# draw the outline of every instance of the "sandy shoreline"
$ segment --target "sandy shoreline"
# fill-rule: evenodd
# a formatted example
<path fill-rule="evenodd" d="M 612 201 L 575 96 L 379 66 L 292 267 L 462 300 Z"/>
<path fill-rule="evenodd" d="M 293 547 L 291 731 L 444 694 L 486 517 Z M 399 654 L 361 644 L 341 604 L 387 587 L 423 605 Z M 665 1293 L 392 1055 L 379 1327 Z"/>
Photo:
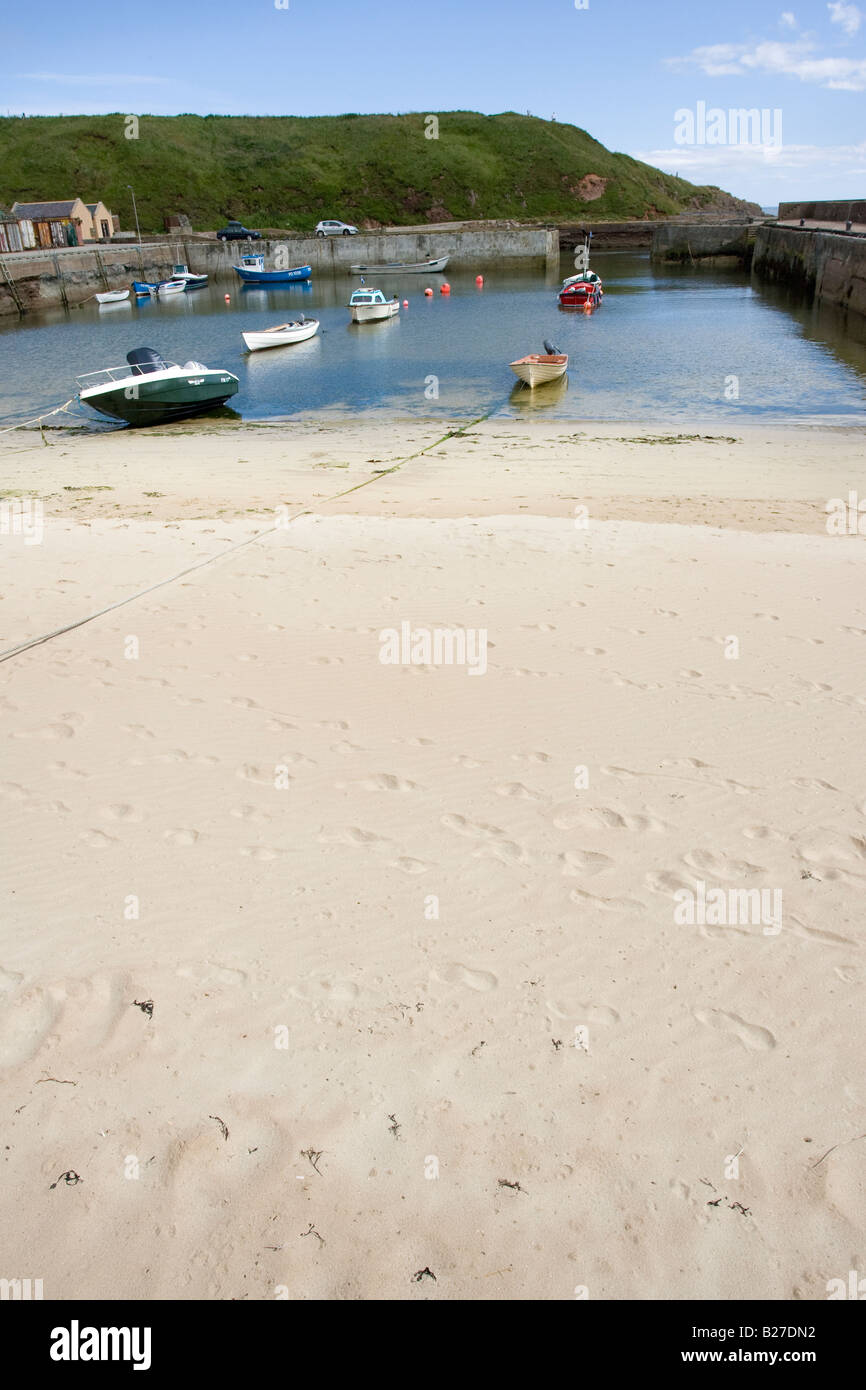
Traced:
<path fill-rule="evenodd" d="M 648 432 L 491 421 L 442 444 L 438 422 L 165 438 L 137 434 L 56 443 L 7 455 L 4 489 L 46 499 L 43 543 L 0 536 L 2 648 L 86 615 L 214 555 L 217 562 L 0 666 L 5 755 L 0 797 L 6 848 L 0 945 L 0 1100 L 5 1150 L 0 1242 L 10 1274 L 45 1278 L 45 1298 L 540 1299 L 724 1298 L 815 1299 L 865 1261 L 863 1036 L 866 783 L 859 754 L 866 703 L 862 538 L 826 535 L 825 500 L 866 488 L 861 434 L 849 431 L 735 431 L 739 442 L 622 443 Z M 458 665 L 383 665 L 380 633 L 402 625 L 485 631 L 487 674 Z M 781 925 L 677 921 L 676 893 L 706 888 L 781 892 Z M 324 499 L 425 448 L 420 457 L 337 502 Z M 311 512 L 241 548 L 283 506 Z"/>
<path fill-rule="evenodd" d="M 199 422 L 162 431 L 124 431 L 66 438 L 59 431 L 45 432 L 50 448 L 23 431 L 8 437 L 0 454 L 4 461 L 4 492 L 43 498 L 48 516 L 150 518 L 171 521 L 219 516 L 228 519 L 272 511 L 277 506 L 322 508 L 327 498 L 368 478 L 375 481 L 335 508 L 335 513 L 433 517 L 521 513 L 573 517 L 575 505 L 585 505 L 596 519 L 703 524 L 757 531 L 791 530 L 822 534 L 826 501 L 858 486 L 866 497 L 863 429 L 826 425 L 788 429 L 750 425 L 732 430 L 650 426 L 490 419 L 477 424 L 443 416 L 381 421 L 366 416 L 348 423 L 343 419 L 241 429 Z M 403 464 L 395 474 L 377 477 L 377 472 Z"/>

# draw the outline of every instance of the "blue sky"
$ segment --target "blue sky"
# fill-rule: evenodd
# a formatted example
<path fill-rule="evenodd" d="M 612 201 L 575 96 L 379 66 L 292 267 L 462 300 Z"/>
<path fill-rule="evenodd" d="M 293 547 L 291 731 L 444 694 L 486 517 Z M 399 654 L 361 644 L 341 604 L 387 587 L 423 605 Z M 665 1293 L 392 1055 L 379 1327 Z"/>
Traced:
<path fill-rule="evenodd" d="M 866 197 L 866 2 L 768 3 L 764 0 L 590 0 L 584 9 L 564 0 L 287 0 L 196 0 L 155 0 L 133 5 L 115 0 L 46 0 L 35 18 L 25 5 L 6 9 L 0 71 L 0 113 L 30 114 L 125 113 L 327 114 L 348 111 L 518 110 L 581 125 L 603 143 L 698 182 L 711 182 L 768 205 L 785 198 Z M 774 143 L 733 142 L 727 112 L 733 108 L 767 110 Z M 699 103 L 727 114 L 710 132 L 726 143 L 701 142 L 682 143 L 688 131 L 676 112 L 696 112 Z"/>

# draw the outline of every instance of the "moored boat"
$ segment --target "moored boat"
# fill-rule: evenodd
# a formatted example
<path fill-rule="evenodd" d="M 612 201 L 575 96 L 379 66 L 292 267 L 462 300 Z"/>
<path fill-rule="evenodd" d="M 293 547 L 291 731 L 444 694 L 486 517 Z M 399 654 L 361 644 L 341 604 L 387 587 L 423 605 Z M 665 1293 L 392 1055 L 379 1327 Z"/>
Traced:
<path fill-rule="evenodd" d="M 187 289 L 199 288 L 208 284 L 208 274 L 197 274 L 190 272 L 185 263 L 178 263 L 173 265 L 172 280 L 180 279 L 184 281 Z"/>
<path fill-rule="evenodd" d="M 160 282 L 157 287 L 157 293 L 160 297 L 184 292 L 187 287 L 186 282 L 181 279 L 170 278 L 170 279 Z"/>
<path fill-rule="evenodd" d="M 573 306 L 586 306 L 597 307 L 603 297 L 603 286 L 600 278 L 595 272 L 588 270 L 567 279 L 561 285 L 558 295 L 560 305 L 564 307 Z"/>
<path fill-rule="evenodd" d="M 133 282 L 132 289 L 136 296 L 142 298 L 156 295 L 158 287 L 158 283 L 140 282 Z"/>
<path fill-rule="evenodd" d="M 568 355 L 560 352 L 550 342 L 544 341 L 545 354 L 531 354 L 510 363 L 510 367 L 518 379 L 533 389 L 539 386 L 558 380 L 564 376 L 568 366 Z"/>
<path fill-rule="evenodd" d="M 130 292 L 129 289 L 96 293 L 95 297 L 99 304 L 107 304 L 116 303 L 128 300 Z"/>
<path fill-rule="evenodd" d="M 125 365 L 82 375 L 77 378 L 79 401 L 101 414 L 137 426 L 160 424 L 193 416 L 223 405 L 239 388 L 238 378 L 224 369 L 213 369 L 193 361 L 180 365 L 165 361 L 153 348 L 141 348 L 129 351 Z"/>
<path fill-rule="evenodd" d="M 264 270 L 264 255 L 246 255 L 241 257 L 241 263 L 232 267 L 244 283 L 261 284 L 289 283 L 310 280 L 313 268 L 309 265 L 284 269 Z"/>
<path fill-rule="evenodd" d="M 349 274 L 368 274 L 372 275 L 398 273 L 439 273 L 445 271 L 451 256 L 446 255 L 435 259 L 429 259 L 423 262 L 409 263 L 376 263 L 368 265 L 360 264 L 350 265 Z"/>
<path fill-rule="evenodd" d="M 307 320 L 302 316 L 300 320 L 286 323 L 258 331 L 242 332 L 242 336 L 247 348 L 251 352 L 301 342 L 315 336 L 319 329 L 319 321 L 314 319 Z"/>
<path fill-rule="evenodd" d="M 350 316 L 354 323 L 366 323 L 391 318 L 399 312 L 399 301 L 396 297 L 387 299 L 381 290 L 364 287 L 356 289 L 352 294 L 349 303 Z"/>

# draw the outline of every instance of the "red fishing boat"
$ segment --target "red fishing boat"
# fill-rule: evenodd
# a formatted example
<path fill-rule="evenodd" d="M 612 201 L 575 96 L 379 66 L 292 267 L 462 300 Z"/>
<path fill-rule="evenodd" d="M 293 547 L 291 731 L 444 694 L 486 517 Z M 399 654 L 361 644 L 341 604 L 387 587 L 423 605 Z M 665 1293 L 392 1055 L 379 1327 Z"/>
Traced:
<path fill-rule="evenodd" d="M 596 272 L 587 269 L 579 274 L 568 278 L 564 281 L 558 293 L 559 302 L 561 306 L 566 307 L 573 306 L 584 307 L 588 305 L 593 308 L 597 307 L 603 297 L 603 287 L 601 279 Z"/>

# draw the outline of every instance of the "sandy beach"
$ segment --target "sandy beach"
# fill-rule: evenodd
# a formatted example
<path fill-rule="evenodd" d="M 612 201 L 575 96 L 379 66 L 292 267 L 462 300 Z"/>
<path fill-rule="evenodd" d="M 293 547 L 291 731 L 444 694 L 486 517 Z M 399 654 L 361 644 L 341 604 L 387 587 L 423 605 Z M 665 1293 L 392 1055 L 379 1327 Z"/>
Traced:
<path fill-rule="evenodd" d="M 866 1268 L 863 897 L 866 880 L 866 624 L 861 534 L 828 535 L 827 501 L 866 491 L 863 431 L 839 428 L 667 429 L 493 418 L 465 427 L 450 419 L 334 419 L 292 425 L 182 428 L 89 436 L 5 436 L 0 647 L 4 652 L 140 593 L 136 600 L 0 663 L 4 739 L 0 1055 L 4 1190 L 0 1239 L 9 1276 L 44 1278 L 45 1299 L 826 1299 L 828 1281 Z M 41 502 L 39 539 L 14 533 L 13 498 Z M 423 638 L 439 632 L 448 661 L 431 659 Z M 383 661 L 390 633 L 405 660 Z"/>

